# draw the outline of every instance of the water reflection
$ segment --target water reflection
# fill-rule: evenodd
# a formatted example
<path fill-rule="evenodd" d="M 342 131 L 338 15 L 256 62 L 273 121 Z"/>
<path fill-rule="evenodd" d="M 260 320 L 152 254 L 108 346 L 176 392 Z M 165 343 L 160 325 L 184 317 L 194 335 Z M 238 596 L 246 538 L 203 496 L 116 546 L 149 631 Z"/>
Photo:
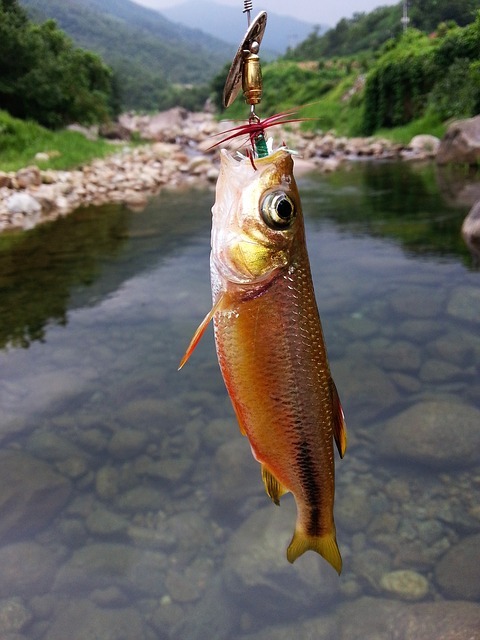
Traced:
<path fill-rule="evenodd" d="M 258 468 L 237 428 L 216 364 L 211 335 L 207 335 L 182 373 L 176 371 L 180 355 L 209 305 L 208 258 L 211 192 L 164 194 L 141 215 L 110 207 L 99 224 L 96 211 L 79 212 L 68 232 L 45 227 L 42 245 L 53 258 L 42 271 L 39 266 L 39 239 L 27 250 L 30 232 L 15 240 L 16 259 L 8 271 L 9 292 L 16 281 L 18 298 L 9 298 L 12 307 L 29 298 L 39 300 L 37 287 L 62 292 L 20 314 L 15 308 L 8 318 L 5 341 L 24 335 L 31 348 L 0 351 L 0 636 L 32 640 L 76 638 L 220 640 L 399 638 L 477 637 L 480 626 L 480 466 L 479 462 L 480 360 L 478 273 L 466 269 L 466 248 L 452 240 L 468 208 L 452 207 L 438 194 L 432 169 L 387 165 L 361 165 L 331 176 L 310 176 L 300 181 L 313 271 L 333 372 L 346 409 L 351 444 L 344 460 L 337 464 L 336 519 L 345 568 L 340 580 L 322 559 L 308 553 L 290 567 L 284 556 L 294 522 L 294 504 L 288 495 L 276 509 L 264 495 Z M 35 318 L 41 319 L 43 342 L 34 339 Z M 80 254 L 90 255 L 82 268 Z"/>

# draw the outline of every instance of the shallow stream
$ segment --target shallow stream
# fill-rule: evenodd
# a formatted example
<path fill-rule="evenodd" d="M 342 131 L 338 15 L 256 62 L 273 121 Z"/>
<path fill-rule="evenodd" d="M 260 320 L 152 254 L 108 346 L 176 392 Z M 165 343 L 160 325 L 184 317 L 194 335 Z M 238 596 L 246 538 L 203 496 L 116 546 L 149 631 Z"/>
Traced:
<path fill-rule="evenodd" d="M 328 176 L 311 174 L 299 180 L 316 291 L 334 378 L 345 408 L 350 446 L 343 461 L 337 461 L 336 521 L 345 568 L 340 578 L 323 559 L 310 552 L 290 566 L 284 554 L 294 527 L 294 499 L 286 495 L 276 508 L 264 493 L 258 467 L 238 429 L 218 369 L 210 330 L 182 372 L 176 368 L 195 328 L 210 307 L 208 260 L 212 191 L 161 192 L 141 213 L 115 206 L 84 210 L 27 232 L 0 238 L 0 636 L 6 640 L 310 640 L 480 638 L 480 274 L 459 234 L 468 205 L 459 203 L 459 188 L 428 165 L 358 163 Z"/>

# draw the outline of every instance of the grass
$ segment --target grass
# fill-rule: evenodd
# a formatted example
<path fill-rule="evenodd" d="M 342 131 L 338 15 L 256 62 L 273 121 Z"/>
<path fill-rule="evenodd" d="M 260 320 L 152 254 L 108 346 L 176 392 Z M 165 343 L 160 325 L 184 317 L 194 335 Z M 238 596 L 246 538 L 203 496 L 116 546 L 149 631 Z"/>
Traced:
<path fill-rule="evenodd" d="M 72 169 L 100 157 L 104 157 L 115 152 L 118 148 L 104 140 L 89 140 L 80 133 L 66 130 L 58 131 L 50 131 L 34 122 L 19 120 L 0 110 L 0 171 L 15 171 L 23 167 L 34 164 L 43 169 Z M 50 153 L 52 157 L 47 160 L 36 160 L 35 155 L 40 152 Z"/>
<path fill-rule="evenodd" d="M 429 111 L 422 117 L 402 126 L 391 129 L 384 129 L 378 130 L 375 134 L 376 137 L 381 137 L 402 144 L 408 144 L 415 135 L 428 134 L 433 135 L 441 139 L 446 131 L 447 125 L 441 121 L 435 113 Z"/>

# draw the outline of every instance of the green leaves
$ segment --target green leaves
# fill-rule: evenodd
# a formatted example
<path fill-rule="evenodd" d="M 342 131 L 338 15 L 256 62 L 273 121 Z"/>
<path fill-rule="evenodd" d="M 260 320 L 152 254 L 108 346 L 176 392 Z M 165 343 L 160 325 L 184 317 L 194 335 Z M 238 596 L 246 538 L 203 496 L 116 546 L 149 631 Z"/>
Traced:
<path fill-rule="evenodd" d="M 111 104 L 113 95 L 112 72 L 97 55 L 74 47 L 72 41 L 59 29 L 53 19 L 38 25 L 31 22 L 15 0 L 0 2 L 0 104 L 14 116 L 33 119 L 50 128 L 60 127 L 75 121 L 87 124 L 107 119 L 111 114 Z"/>

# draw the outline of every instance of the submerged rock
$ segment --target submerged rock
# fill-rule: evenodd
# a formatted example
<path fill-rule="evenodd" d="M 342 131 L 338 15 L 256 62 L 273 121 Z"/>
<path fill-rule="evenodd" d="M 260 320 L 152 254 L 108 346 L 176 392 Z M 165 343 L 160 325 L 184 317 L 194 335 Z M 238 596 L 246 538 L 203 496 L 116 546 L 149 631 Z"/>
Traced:
<path fill-rule="evenodd" d="M 338 616 L 340 631 L 338 639 L 343 640 L 373 639 L 378 640 L 477 640 L 480 636 L 480 605 L 466 602 L 447 602 L 443 601 L 430 603 L 407 604 L 387 599 L 365 597 L 339 606 Z"/>
<path fill-rule="evenodd" d="M 399 460 L 403 459 L 440 469 L 458 466 L 464 467 L 478 462 L 478 452 L 480 448 L 480 411 L 466 404 L 450 402 L 443 400 L 431 400 L 418 403 L 397 415 L 379 428 L 378 445 L 379 451 L 382 455 Z"/>
<path fill-rule="evenodd" d="M 51 640 L 88 640 L 96 638 L 104 640 L 147 640 L 140 613 L 132 607 L 127 607 L 120 609 L 104 609 L 96 606 L 88 600 L 75 600 L 70 603 L 58 608 L 58 614 L 55 618 L 46 635 Z"/>
<path fill-rule="evenodd" d="M 0 597 L 16 596 L 29 597 L 47 592 L 53 583 L 57 568 L 57 561 L 55 555 L 48 549 L 34 542 L 22 542 L 6 545 L 0 548 Z"/>
<path fill-rule="evenodd" d="M 292 499 L 284 498 L 280 507 L 272 505 L 254 512 L 232 536 L 227 547 L 224 567 L 225 585 L 229 592 L 251 609 L 260 613 L 267 621 L 271 615 L 275 619 L 287 612 L 290 617 L 297 610 L 303 612 L 312 606 L 317 608 L 333 600 L 339 589 L 339 582 L 337 574 L 325 560 L 313 552 L 308 552 L 290 566 L 285 555 L 287 546 L 293 534 L 295 523 L 295 507 Z"/>
<path fill-rule="evenodd" d="M 446 597 L 454 599 L 476 600 L 480 599 L 480 534 L 466 538 L 452 547 L 443 557 L 438 564 L 435 570 L 435 578 L 441 590 Z"/>
<path fill-rule="evenodd" d="M 396 570 L 383 575 L 380 581 L 381 587 L 389 594 L 403 600 L 421 600 L 427 595 L 429 588 L 428 582 L 425 577 L 413 570 Z"/>
<path fill-rule="evenodd" d="M 59 474 L 54 472 L 48 464 L 38 460 L 27 454 L 8 450 L 0 451 L 0 541 L 6 541 L 23 537 L 40 530 L 48 524 L 56 513 L 62 508 L 70 496 L 71 486 L 69 481 Z"/>

